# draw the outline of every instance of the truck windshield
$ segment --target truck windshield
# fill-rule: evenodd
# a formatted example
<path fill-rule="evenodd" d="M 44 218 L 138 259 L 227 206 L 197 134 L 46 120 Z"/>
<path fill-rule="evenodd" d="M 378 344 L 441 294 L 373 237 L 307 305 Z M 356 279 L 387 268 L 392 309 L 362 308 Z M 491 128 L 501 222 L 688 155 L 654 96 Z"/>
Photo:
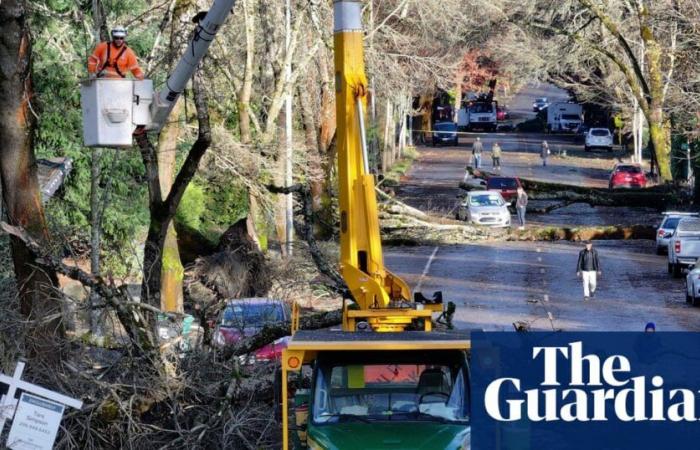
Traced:
<path fill-rule="evenodd" d="M 470 108 L 470 112 L 473 113 L 492 113 L 493 111 L 493 106 L 492 104 L 484 103 L 474 103 Z"/>
<path fill-rule="evenodd" d="M 563 114 L 562 117 L 562 119 L 567 120 L 580 120 L 580 118 L 578 115 L 574 114 Z"/>
<path fill-rule="evenodd" d="M 443 423 L 464 423 L 469 421 L 469 391 L 466 364 L 463 353 L 458 351 L 416 352 L 401 351 L 392 356 L 387 352 L 366 352 L 348 357 L 349 352 L 327 360 L 319 359 L 314 384 L 313 423 L 321 424 L 354 421 L 368 422 L 381 421 L 431 421 Z"/>

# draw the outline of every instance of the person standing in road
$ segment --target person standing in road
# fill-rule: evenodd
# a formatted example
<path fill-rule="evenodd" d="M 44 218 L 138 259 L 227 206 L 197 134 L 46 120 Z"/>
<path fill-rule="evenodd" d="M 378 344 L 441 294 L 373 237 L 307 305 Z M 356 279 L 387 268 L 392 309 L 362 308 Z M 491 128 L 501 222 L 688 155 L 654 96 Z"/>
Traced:
<path fill-rule="evenodd" d="M 543 166 L 546 167 L 547 165 L 547 159 L 548 157 L 551 153 L 549 147 L 549 146 L 546 140 L 543 140 L 541 146 L 541 157 Z"/>
<path fill-rule="evenodd" d="M 601 268 L 599 262 L 597 251 L 592 248 L 592 242 L 586 241 L 584 249 L 580 251 L 577 266 L 577 276 L 583 279 L 584 300 L 594 297 L 597 285 L 597 275 L 601 275 Z"/>
<path fill-rule="evenodd" d="M 494 169 L 496 169 L 500 170 L 501 168 L 501 163 L 500 165 L 502 151 L 501 148 L 497 142 L 495 142 L 492 147 L 492 153 L 491 151 L 492 161 L 492 165 Z"/>
<path fill-rule="evenodd" d="M 474 160 L 474 167 L 479 170 L 481 163 L 481 157 L 483 149 L 483 145 L 480 139 L 480 137 L 477 137 L 475 142 L 473 144 L 472 149 L 472 153 Z"/>
<path fill-rule="evenodd" d="M 526 209 L 528 201 L 528 197 L 523 188 L 518 186 L 517 190 L 516 209 L 518 217 L 520 224 L 519 229 L 524 231 L 525 225 L 525 217 Z"/>

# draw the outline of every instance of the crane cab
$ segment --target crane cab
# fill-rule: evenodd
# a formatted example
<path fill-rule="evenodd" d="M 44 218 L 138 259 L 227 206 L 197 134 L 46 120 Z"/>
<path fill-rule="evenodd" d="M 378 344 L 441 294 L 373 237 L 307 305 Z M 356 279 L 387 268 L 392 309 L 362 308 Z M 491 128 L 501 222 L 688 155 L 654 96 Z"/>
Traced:
<path fill-rule="evenodd" d="M 399 448 L 456 450 L 469 447 L 471 434 L 468 354 L 472 348 L 469 332 L 452 332 L 448 333 L 415 331 L 407 332 L 365 333 L 333 331 L 301 331 L 295 333 L 283 353 L 281 364 L 281 380 L 277 397 L 281 402 L 281 414 L 283 425 L 283 450 L 295 448 L 332 449 L 366 448 L 391 450 Z M 311 373 L 311 390 L 299 389 L 294 393 L 292 407 L 287 403 L 290 396 L 288 378 L 291 374 L 301 374 L 304 367 Z"/>
<path fill-rule="evenodd" d="M 84 145 L 88 147 L 105 147 L 124 148 L 133 146 L 133 133 L 137 126 L 148 126 L 151 122 L 151 113 L 150 108 L 154 97 L 152 80 L 143 80 L 104 78 L 81 80 L 81 103 L 83 118 L 83 129 Z"/>

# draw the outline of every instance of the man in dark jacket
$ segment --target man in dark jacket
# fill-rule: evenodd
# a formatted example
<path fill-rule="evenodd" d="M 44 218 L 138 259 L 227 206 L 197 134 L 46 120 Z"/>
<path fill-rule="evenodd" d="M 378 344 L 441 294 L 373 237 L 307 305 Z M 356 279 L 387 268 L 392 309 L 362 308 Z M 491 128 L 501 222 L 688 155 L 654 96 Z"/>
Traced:
<path fill-rule="evenodd" d="M 592 248 L 592 244 L 590 241 L 586 241 L 585 248 L 579 254 L 577 268 L 577 276 L 583 279 L 584 300 L 588 300 L 590 298 L 595 296 L 597 277 L 601 272 L 597 251 Z"/>

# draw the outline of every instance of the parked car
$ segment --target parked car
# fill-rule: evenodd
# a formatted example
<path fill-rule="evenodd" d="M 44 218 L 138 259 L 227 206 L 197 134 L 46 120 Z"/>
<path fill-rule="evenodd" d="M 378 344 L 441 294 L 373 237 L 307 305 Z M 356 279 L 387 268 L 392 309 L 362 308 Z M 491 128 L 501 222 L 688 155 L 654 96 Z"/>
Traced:
<path fill-rule="evenodd" d="M 503 121 L 508 119 L 509 118 L 509 114 L 506 108 L 507 107 L 502 107 L 498 106 L 497 109 L 497 120 L 499 121 Z"/>
<path fill-rule="evenodd" d="M 536 98 L 535 102 L 533 104 L 533 112 L 538 112 L 543 110 L 547 108 L 549 104 L 548 105 L 548 100 L 545 96 L 541 98 Z"/>
<path fill-rule="evenodd" d="M 499 191 L 470 191 L 466 196 L 459 206 L 456 216 L 458 220 L 464 220 L 475 224 L 499 227 L 505 227 L 510 226 L 511 220 L 511 216 L 505 201 Z"/>
<path fill-rule="evenodd" d="M 686 277 L 686 303 L 690 303 L 695 307 L 700 301 L 700 259 L 690 268 L 690 270 Z"/>
<path fill-rule="evenodd" d="M 592 149 L 597 148 L 605 149 L 610 153 L 613 149 L 613 134 L 606 128 L 590 128 L 587 133 L 585 138 L 584 149 L 587 152 Z"/>
<path fill-rule="evenodd" d="M 621 164 L 616 164 L 611 173 L 609 181 L 609 189 L 622 188 L 644 188 L 647 184 L 646 176 L 639 164 L 631 163 L 619 163 Z"/>
<path fill-rule="evenodd" d="M 291 310 L 283 300 L 264 298 L 229 299 L 213 334 L 213 344 L 221 348 L 233 345 L 245 338 L 253 336 L 260 332 L 267 325 L 273 325 L 279 323 L 291 321 Z M 287 346 L 290 336 L 285 336 L 257 350 L 242 362 L 249 363 L 261 361 L 280 360 L 283 351 Z"/>
<path fill-rule="evenodd" d="M 435 146 L 443 144 L 450 144 L 455 146 L 458 145 L 457 125 L 453 122 L 439 122 L 434 124 L 432 136 L 432 145 Z"/>
<path fill-rule="evenodd" d="M 662 221 L 656 233 L 656 251 L 659 255 L 668 253 L 668 244 L 670 239 L 682 217 L 700 217 L 700 213 L 684 212 L 664 212 Z"/>
<path fill-rule="evenodd" d="M 700 256 L 700 218 L 690 217 L 684 217 L 678 222 L 677 226 L 668 243 L 668 271 L 676 278 L 680 277 L 683 269 L 690 266 L 694 266 L 697 260 Z"/>
<path fill-rule="evenodd" d="M 513 205 L 517 198 L 517 187 L 523 187 L 518 177 L 503 177 L 493 176 L 487 178 L 486 185 L 486 189 L 493 191 L 498 191 L 507 203 Z"/>

